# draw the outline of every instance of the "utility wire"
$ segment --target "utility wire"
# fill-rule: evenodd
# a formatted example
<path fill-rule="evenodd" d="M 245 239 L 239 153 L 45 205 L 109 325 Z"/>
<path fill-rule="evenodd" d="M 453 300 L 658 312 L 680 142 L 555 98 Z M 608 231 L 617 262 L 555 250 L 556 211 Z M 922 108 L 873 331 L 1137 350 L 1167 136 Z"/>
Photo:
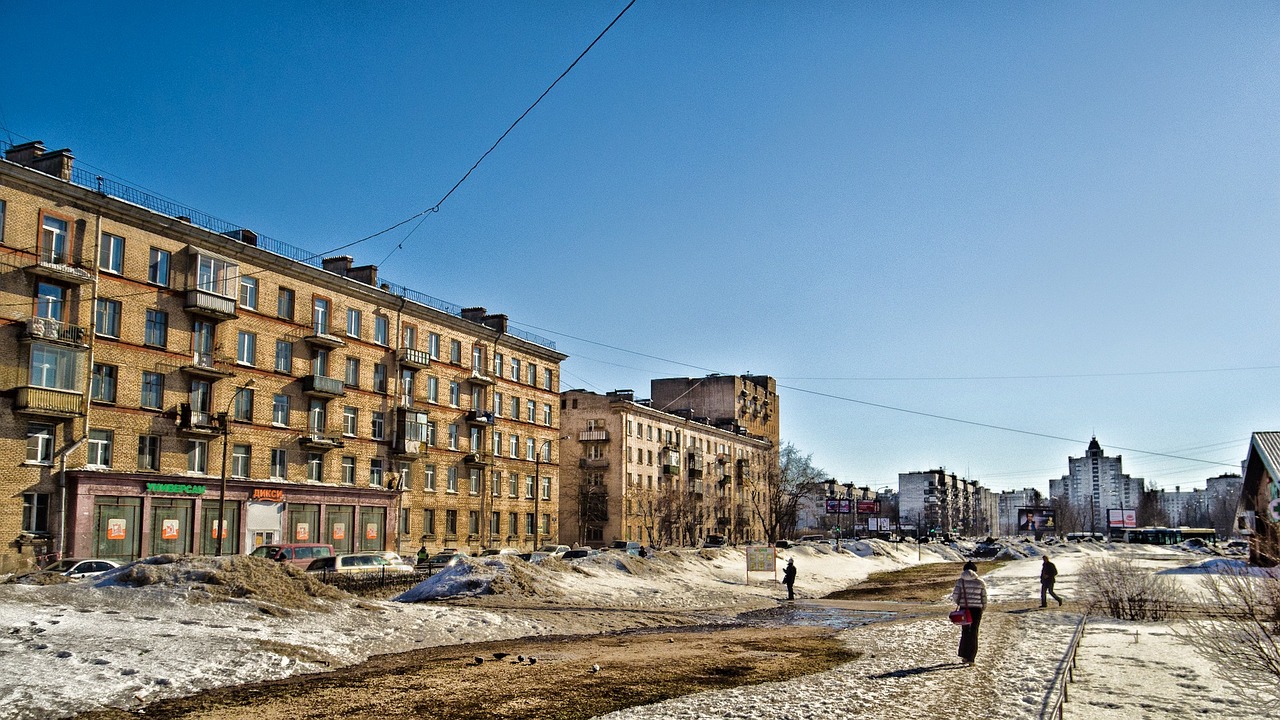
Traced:
<path fill-rule="evenodd" d="M 842 381 L 956 381 L 1014 380 L 1092 378 L 1168 375 L 1270 370 L 1280 369 L 1280 365 L 1214 368 L 1092 373 L 1013 375 L 969 376 L 922 376 L 918 377 L 896 376 L 811 377 L 778 377 L 777 380 L 804 381 L 822 381 L 827 382 Z"/>

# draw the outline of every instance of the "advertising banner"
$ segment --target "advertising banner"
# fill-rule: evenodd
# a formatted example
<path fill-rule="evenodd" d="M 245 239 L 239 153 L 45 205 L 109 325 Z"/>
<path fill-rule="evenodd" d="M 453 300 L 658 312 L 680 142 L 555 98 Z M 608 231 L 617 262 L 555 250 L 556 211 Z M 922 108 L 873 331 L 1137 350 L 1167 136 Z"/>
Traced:
<path fill-rule="evenodd" d="M 861 500 L 857 502 L 857 512 L 861 514 L 874 514 L 879 512 L 879 501 L 871 500 Z"/>
<path fill-rule="evenodd" d="M 122 540 L 126 539 L 126 530 L 127 526 L 126 519 L 122 518 L 110 518 L 107 522 L 107 528 L 106 535 L 108 540 Z"/>
<path fill-rule="evenodd" d="M 776 572 L 776 552 L 774 548 L 770 547 L 753 547 L 746 547 L 747 572 L 772 572 Z"/>
<path fill-rule="evenodd" d="M 1136 509 L 1108 509 L 1108 527 L 1115 528 L 1136 528 Z"/>
<path fill-rule="evenodd" d="M 345 540 L 345 523 L 341 522 L 337 522 L 333 523 L 332 536 L 333 540 Z"/>
<path fill-rule="evenodd" d="M 179 519 L 163 519 L 161 527 L 161 537 L 165 540 L 177 540 L 179 537 Z"/>
<path fill-rule="evenodd" d="M 829 514 L 847 514 L 852 511 L 851 500 L 846 498 L 826 498 L 826 512 Z"/>
<path fill-rule="evenodd" d="M 1055 531 L 1056 526 L 1053 508 L 1039 507 L 1033 508 L 1017 508 L 1018 531 L 1035 533 Z"/>
<path fill-rule="evenodd" d="M 309 542 L 310 540 L 309 523 L 303 522 L 298 522 L 295 527 L 295 542 Z"/>

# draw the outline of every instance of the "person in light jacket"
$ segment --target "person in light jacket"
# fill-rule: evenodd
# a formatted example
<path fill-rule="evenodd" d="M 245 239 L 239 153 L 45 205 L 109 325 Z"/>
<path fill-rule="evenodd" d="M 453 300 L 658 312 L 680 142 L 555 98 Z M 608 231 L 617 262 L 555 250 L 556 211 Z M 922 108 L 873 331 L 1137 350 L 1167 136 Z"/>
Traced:
<path fill-rule="evenodd" d="M 969 608 L 973 621 L 968 625 L 962 626 L 958 655 L 966 664 L 973 665 L 978 649 L 978 634 L 980 622 L 987 600 L 987 588 L 985 582 L 977 575 L 975 562 L 965 562 L 962 573 L 955 583 L 951 599 L 961 608 Z"/>

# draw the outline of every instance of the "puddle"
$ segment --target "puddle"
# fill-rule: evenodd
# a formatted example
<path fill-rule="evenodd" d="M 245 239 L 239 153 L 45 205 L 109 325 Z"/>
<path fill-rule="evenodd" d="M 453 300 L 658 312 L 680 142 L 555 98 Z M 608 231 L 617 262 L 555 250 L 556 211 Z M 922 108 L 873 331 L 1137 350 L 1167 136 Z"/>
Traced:
<path fill-rule="evenodd" d="M 893 619 L 897 613 L 889 612 L 862 611 L 836 607 L 816 605 L 788 605 L 739 615 L 738 620 L 751 627 L 818 626 L 842 630 Z"/>

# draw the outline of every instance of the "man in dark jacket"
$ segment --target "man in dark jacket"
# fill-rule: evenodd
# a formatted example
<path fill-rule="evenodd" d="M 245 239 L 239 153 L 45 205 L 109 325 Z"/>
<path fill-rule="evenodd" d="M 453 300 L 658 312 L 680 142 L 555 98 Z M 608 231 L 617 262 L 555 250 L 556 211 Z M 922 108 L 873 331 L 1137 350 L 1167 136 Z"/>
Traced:
<path fill-rule="evenodd" d="M 796 568 L 792 559 L 788 559 L 783 575 L 783 582 L 787 589 L 788 593 L 788 600 L 794 600 L 794 594 L 793 590 L 796 574 Z"/>
<path fill-rule="evenodd" d="M 1047 596 L 1051 595 L 1057 602 L 1060 607 L 1063 603 L 1063 599 L 1054 592 L 1054 588 L 1057 572 L 1056 566 L 1050 561 L 1050 557 L 1047 554 L 1043 556 L 1043 561 L 1040 576 L 1041 591 L 1040 592 L 1040 607 L 1043 608 L 1047 607 Z"/>

